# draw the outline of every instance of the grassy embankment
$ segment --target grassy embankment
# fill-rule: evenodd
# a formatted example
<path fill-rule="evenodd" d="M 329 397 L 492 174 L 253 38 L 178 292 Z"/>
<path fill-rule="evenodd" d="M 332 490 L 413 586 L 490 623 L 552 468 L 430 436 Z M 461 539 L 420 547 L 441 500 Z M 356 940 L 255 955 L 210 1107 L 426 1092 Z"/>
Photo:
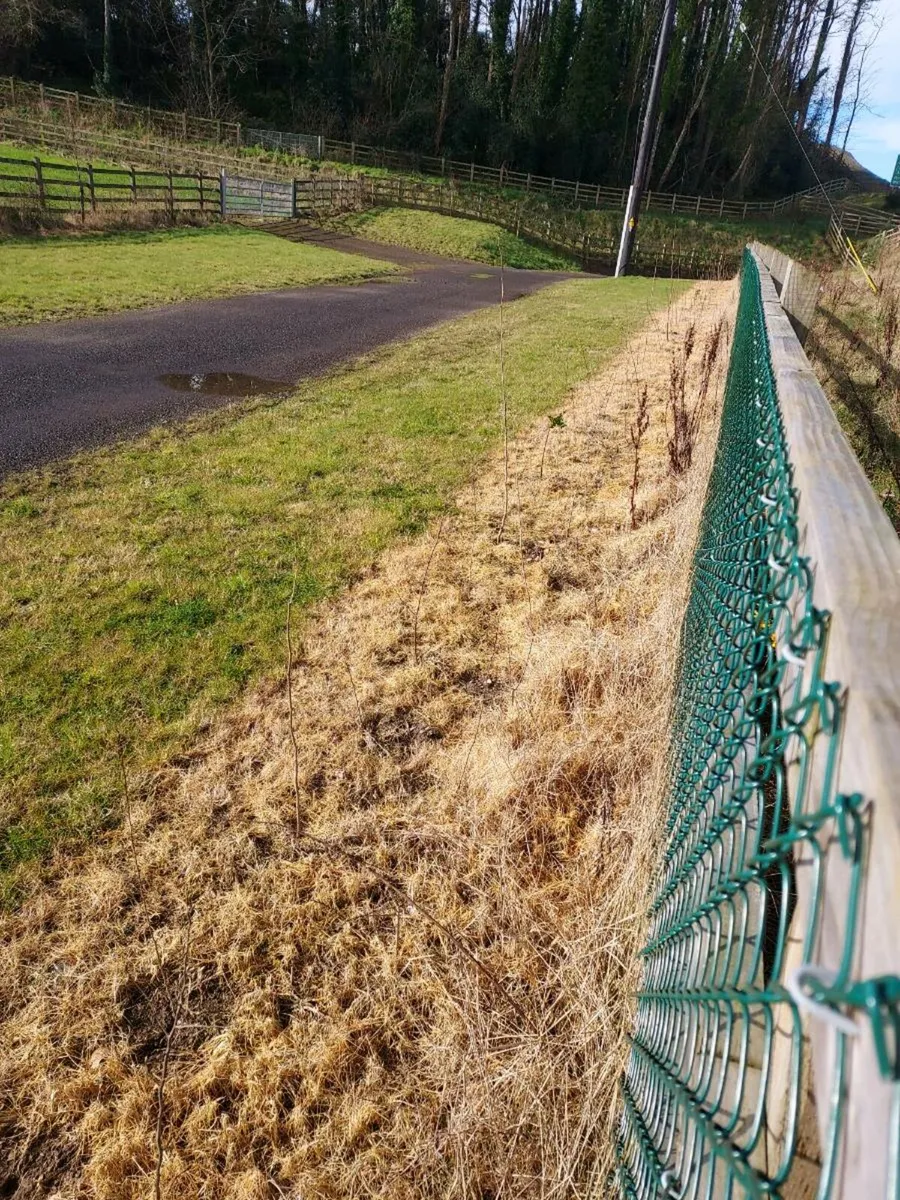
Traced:
<path fill-rule="evenodd" d="M 6 869 L 46 851 L 62 836 L 87 833 L 114 812 L 118 790 L 117 745 L 141 768 L 160 762 L 249 681 L 282 663 L 285 604 L 293 586 L 301 609 L 339 589 L 392 540 L 416 533 L 453 495 L 501 435 L 497 310 L 488 310 L 445 325 L 300 388 L 290 400 L 246 405 L 198 418 L 184 427 L 160 429 L 125 446 L 90 453 L 0 484 L 0 660 L 5 665 L 0 700 L 0 821 L 3 827 L 2 864 Z M 682 285 L 633 278 L 625 281 L 575 280 L 512 304 L 502 316 L 510 429 L 555 408 L 571 386 L 600 365 L 653 310 L 680 292 Z"/>
<path fill-rule="evenodd" d="M 832 272 L 828 277 L 820 299 L 818 313 L 806 349 L 851 445 L 895 527 L 900 533 L 900 245 L 883 249 L 870 270 L 880 290 L 875 295 L 857 270 L 846 265 Z"/>
<path fill-rule="evenodd" d="M 579 271 L 579 265 L 566 256 L 530 244 L 501 227 L 476 220 L 452 217 L 429 211 L 400 208 L 379 208 L 344 216 L 334 223 L 336 227 L 360 237 L 448 257 L 519 268 Z"/>
<path fill-rule="evenodd" d="M 742 221 L 651 212 L 641 214 L 637 238 L 651 245 L 674 243 L 682 253 L 689 253 L 692 248 L 713 255 L 720 252 L 740 254 L 746 244 L 757 240 L 777 247 L 793 257 L 812 265 L 831 261 L 833 257 L 823 237 L 828 221 L 813 215 L 795 219 L 769 218 L 746 219 Z M 588 213 L 588 225 L 591 230 L 617 240 L 621 229 L 621 214 L 607 210 Z"/>

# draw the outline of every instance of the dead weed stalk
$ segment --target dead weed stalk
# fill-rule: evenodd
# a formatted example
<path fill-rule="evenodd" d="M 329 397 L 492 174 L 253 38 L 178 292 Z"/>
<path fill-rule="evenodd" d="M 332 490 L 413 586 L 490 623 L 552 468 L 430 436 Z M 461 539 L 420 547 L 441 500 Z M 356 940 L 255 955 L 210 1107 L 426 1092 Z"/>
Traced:
<path fill-rule="evenodd" d="M 689 407 L 686 397 L 688 365 L 694 346 L 695 326 L 692 322 L 686 332 L 680 357 L 672 353 L 670 360 L 667 420 L 672 423 L 667 445 L 670 471 L 675 477 L 684 474 L 691 466 L 702 410 L 702 400 L 698 399 L 693 408 Z"/>
<path fill-rule="evenodd" d="M 632 531 L 638 527 L 638 512 L 636 502 L 636 497 L 640 481 L 640 455 L 641 443 L 649 427 L 650 422 L 648 389 L 645 383 L 640 393 L 636 410 L 635 419 L 629 426 L 630 438 L 633 450 L 633 465 L 629 496 L 629 507 Z"/>

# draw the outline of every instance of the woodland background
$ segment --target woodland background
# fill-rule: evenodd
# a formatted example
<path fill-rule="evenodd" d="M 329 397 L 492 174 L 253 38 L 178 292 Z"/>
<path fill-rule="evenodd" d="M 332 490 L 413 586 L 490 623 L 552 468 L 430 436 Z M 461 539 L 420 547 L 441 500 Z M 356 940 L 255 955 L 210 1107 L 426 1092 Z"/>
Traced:
<path fill-rule="evenodd" d="M 593 182 L 619 184 L 629 179 L 663 0 L 86 0 L 0 0 L 0 72 L 214 117 L 245 116 L 275 128 L 307 130 L 402 149 L 446 155 Z M 680 0 L 650 181 L 654 188 L 739 196 L 781 194 L 812 181 L 794 133 L 821 163 L 823 144 L 840 150 L 852 121 L 865 102 L 865 61 L 880 0 Z"/>

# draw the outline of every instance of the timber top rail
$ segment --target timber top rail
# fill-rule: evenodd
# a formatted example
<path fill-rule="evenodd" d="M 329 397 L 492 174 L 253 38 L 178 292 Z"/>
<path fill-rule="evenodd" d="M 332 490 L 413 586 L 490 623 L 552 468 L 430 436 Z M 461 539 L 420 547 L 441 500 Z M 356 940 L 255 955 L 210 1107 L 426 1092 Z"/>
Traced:
<path fill-rule="evenodd" d="M 844 699 L 841 736 L 834 783 L 836 794 L 862 796 L 867 842 L 853 960 L 848 965 L 851 980 L 870 981 L 900 975 L 900 541 L 863 472 L 798 341 L 766 263 L 766 248 L 755 248 L 773 372 L 799 500 L 800 548 L 813 568 L 816 606 L 830 613 L 824 665 L 825 676 L 840 683 Z M 846 1105 L 836 1152 L 834 1195 L 851 1200 L 897 1196 L 900 1146 L 900 1045 L 897 1010 L 890 1005 L 881 1012 L 857 1013 L 858 1035 L 843 1042 L 831 1026 L 814 1017 L 808 1021 L 817 1109 L 823 1146 L 827 1144 L 835 1081 L 840 1080 L 842 1055 Z M 824 849 L 828 875 L 817 941 L 811 957 L 817 965 L 840 974 L 852 880 L 830 845 Z M 876 1056 L 877 1037 L 893 1022 L 891 1079 Z M 798 910 L 804 902 L 804 869 L 797 871 Z M 828 765 L 813 758 L 813 772 L 822 779 Z"/>

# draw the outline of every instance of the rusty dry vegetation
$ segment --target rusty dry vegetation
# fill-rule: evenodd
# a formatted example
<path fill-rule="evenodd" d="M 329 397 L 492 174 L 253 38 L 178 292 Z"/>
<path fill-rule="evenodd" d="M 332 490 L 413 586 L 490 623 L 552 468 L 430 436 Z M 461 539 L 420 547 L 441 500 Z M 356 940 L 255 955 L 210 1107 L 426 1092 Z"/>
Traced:
<path fill-rule="evenodd" d="M 896 529 L 900 532 L 900 335 L 900 243 L 895 237 L 881 247 L 871 271 L 879 290 L 875 296 L 859 271 L 847 265 L 829 273 L 819 299 L 819 309 L 805 348 L 851 445 Z"/>
<path fill-rule="evenodd" d="M 0 1195 L 108 1200 L 226 1198 L 483 1198 L 605 1195 L 613 1123 L 665 777 L 666 726 L 691 556 L 713 446 L 726 354 L 712 370 L 691 469 L 676 477 L 669 470 L 666 424 L 671 350 L 687 362 L 687 395 L 701 387 L 701 356 L 682 353 L 687 329 L 705 346 L 734 300 L 732 284 L 700 284 L 653 318 L 601 375 L 572 393 L 548 445 L 545 420 L 517 436 L 426 536 L 385 553 L 361 581 L 290 638 L 290 702 L 283 681 L 258 689 L 185 754 L 148 778 L 128 780 L 123 825 L 78 854 L 57 854 L 19 911 L 3 916 L 0 986 Z M 638 494 L 631 501 L 633 398 L 647 387 Z"/>

